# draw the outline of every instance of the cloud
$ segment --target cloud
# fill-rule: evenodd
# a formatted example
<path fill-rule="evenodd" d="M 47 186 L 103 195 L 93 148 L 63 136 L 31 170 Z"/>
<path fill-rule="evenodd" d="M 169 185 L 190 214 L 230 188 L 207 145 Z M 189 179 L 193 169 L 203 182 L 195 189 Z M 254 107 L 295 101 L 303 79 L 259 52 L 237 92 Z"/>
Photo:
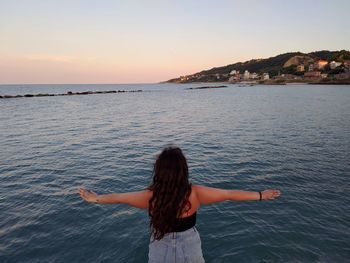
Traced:
<path fill-rule="evenodd" d="M 94 57 L 85 57 L 79 56 L 81 57 L 75 56 L 63 55 L 43 54 L 28 54 L 23 56 L 24 59 L 32 61 L 41 61 L 54 62 L 71 63 L 75 63 L 85 61 L 92 62 L 90 61 L 94 61 L 98 58 Z"/>
<path fill-rule="evenodd" d="M 64 62 L 69 63 L 74 61 L 76 58 L 72 56 L 58 55 L 40 54 L 31 54 L 27 55 L 24 55 L 24 59 L 34 61 L 47 61 Z"/>

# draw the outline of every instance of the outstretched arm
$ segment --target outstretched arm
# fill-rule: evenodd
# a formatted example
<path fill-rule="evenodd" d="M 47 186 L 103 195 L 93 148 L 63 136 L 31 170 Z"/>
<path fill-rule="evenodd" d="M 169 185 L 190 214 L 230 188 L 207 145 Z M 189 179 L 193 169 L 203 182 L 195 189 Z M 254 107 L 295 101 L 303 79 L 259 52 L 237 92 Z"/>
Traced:
<path fill-rule="evenodd" d="M 206 187 L 207 186 L 194 185 L 193 188 L 200 203 L 206 205 L 220 202 L 229 200 L 240 201 L 260 200 L 260 193 L 251 191 L 233 190 L 229 190 L 216 188 Z M 271 200 L 276 198 L 280 196 L 280 192 L 281 191 L 277 190 L 268 189 L 261 192 L 261 196 L 262 200 Z"/>
<path fill-rule="evenodd" d="M 148 202 L 152 196 L 152 192 L 148 190 L 139 191 L 135 192 L 117 193 L 107 194 L 103 195 L 99 195 L 92 191 L 83 188 L 79 188 L 80 195 L 85 201 L 93 203 L 108 204 L 126 204 L 135 207 L 144 209 L 148 208 Z"/>

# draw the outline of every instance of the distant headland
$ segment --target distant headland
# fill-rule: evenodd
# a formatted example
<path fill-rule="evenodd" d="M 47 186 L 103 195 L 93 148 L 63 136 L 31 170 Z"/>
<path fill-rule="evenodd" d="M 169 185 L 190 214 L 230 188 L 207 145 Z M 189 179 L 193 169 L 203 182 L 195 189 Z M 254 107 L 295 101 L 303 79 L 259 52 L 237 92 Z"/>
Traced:
<path fill-rule="evenodd" d="M 208 70 L 204 70 L 196 73 L 168 80 L 167 83 L 183 83 L 206 82 L 224 82 L 233 83 L 250 82 L 262 84 L 284 84 L 292 82 L 297 82 L 313 84 L 350 84 L 350 51 L 345 50 L 333 51 L 324 50 L 309 53 L 293 52 L 281 54 L 274 57 L 263 59 L 254 59 L 244 62 L 240 62 L 220 67 L 216 67 Z"/>

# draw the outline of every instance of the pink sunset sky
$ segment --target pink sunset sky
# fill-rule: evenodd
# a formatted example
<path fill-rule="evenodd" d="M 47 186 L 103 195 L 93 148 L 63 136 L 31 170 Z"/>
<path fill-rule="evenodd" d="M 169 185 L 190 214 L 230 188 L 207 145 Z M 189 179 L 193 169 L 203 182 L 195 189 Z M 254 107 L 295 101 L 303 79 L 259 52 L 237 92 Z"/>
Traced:
<path fill-rule="evenodd" d="M 191 1 L 99 1 L 83 0 L 72 1 L 6 0 L 0 2 L 0 84 L 51 83 L 153 83 L 215 67 L 230 64 L 255 58 L 264 58 L 292 51 L 309 52 L 319 50 L 333 50 L 348 49 L 350 45 L 350 17 L 347 12 L 350 8 L 350 1 L 343 0 L 331 1 L 318 1 L 317 5 L 312 1 L 277 1 L 273 0 L 261 1 Z"/>

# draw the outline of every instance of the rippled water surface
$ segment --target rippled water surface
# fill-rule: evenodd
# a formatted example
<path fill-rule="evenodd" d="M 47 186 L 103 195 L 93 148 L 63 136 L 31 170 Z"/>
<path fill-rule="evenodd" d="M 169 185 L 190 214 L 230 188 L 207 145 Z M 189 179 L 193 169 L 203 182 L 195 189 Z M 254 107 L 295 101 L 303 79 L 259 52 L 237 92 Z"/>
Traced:
<path fill-rule="evenodd" d="M 154 85 L 62 85 L 0 86 L 0 95 L 52 92 L 143 89 L 140 93 L 108 94 L 77 96 L 0 99 L 0 262 L 146 262 L 149 242 L 148 212 L 123 205 L 97 205 L 83 202 L 77 194 L 77 187 L 84 186 L 100 193 L 143 189 L 150 182 L 152 167 L 156 154 L 165 146 L 172 143 L 182 148 L 188 160 L 192 182 L 214 187 L 253 190 L 277 188 L 283 192 L 280 200 L 260 202 L 229 202 L 203 207 L 198 212 L 197 227 L 201 235 L 204 256 L 207 262 L 345 262 L 350 260 L 350 178 L 350 86 L 316 86 L 298 85 L 239 87 L 232 85 L 222 89 L 185 90 L 199 85 L 158 84 Z"/>

